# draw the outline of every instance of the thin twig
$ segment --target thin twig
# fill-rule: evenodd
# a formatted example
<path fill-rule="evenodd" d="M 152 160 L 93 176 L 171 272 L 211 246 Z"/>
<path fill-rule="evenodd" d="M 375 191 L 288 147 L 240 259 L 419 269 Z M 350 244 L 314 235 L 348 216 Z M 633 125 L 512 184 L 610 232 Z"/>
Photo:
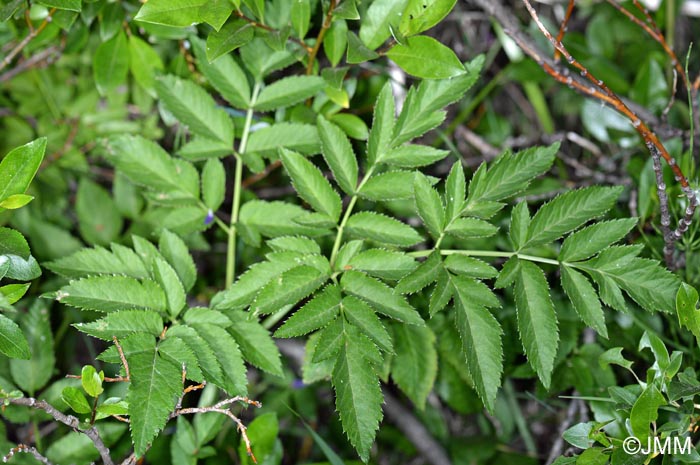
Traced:
<path fill-rule="evenodd" d="M 11 69 L 0 75 L 0 83 L 5 82 L 26 71 L 33 68 L 49 64 L 58 59 L 62 51 L 62 47 L 56 46 L 51 46 L 39 52 L 38 52 L 20 63 Z"/>
<path fill-rule="evenodd" d="M 125 377 L 124 381 L 130 381 L 130 373 L 129 366 L 122 348 L 116 336 L 113 336 L 113 342 L 118 352 L 120 359 L 125 370 L 126 377 Z"/>
<path fill-rule="evenodd" d="M 105 465 L 115 465 L 110 455 L 110 451 L 105 445 L 98 431 L 94 426 L 87 428 L 82 427 L 79 419 L 71 415 L 64 414 L 45 401 L 36 399 L 31 397 L 23 397 L 17 398 L 9 397 L 4 400 L 10 404 L 24 406 L 44 411 L 57 421 L 77 431 L 86 435 L 92 442 L 99 453 Z"/>
<path fill-rule="evenodd" d="M 260 408 L 262 406 L 260 402 L 255 401 L 243 396 L 237 396 L 219 402 L 213 406 L 205 407 L 181 408 L 176 409 L 170 416 L 171 419 L 181 415 L 209 413 L 218 413 L 226 416 L 236 423 L 238 430 L 246 446 L 247 453 L 253 462 L 257 464 L 257 460 L 252 451 L 250 439 L 247 434 L 247 429 L 243 422 L 226 407 L 234 403 L 240 402 Z"/>
<path fill-rule="evenodd" d="M 3 463 L 8 462 L 15 454 L 20 453 L 26 453 L 32 455 L 35 459 L 43 464 L 48 465 L 52 465 L 48 458 L 44 456 L 34 447 L 28 446 L 24 444 L 19 444 L 10 450 L 2 459 Z"/>
<path fill-rule="evenodd" d="M 568 26 L 575 4 L 575 0 L 569 0 L 563 21 L 562 21 L 557 37 L 557 41 L 562 42 L 563 38 Z M 560 54 L 559 50 L 555 49 L 554 54 L 554 59 L 557 63 L 560 59 L 561 54 Z"/>
<path fill-rule="evenodd" d="M 314 45 L 309 54 L 306 70 L 306 75 L 311 75 L 313 71 L 313 66 L 317 55 L 327 31 L 331 27 L 332 16 L 336 6 L 336 0 L 331 0 L 328 10 L 325 16 L 320 30 L 316 38 Z"/>
<path fill-rule="evenodd" d="M 36 29 L 31 29 L 28 35 L 12 50 L 10 52 L 0 63 L 0 71 L 9 65 L 15 57 L 17 55 L 37 36 L 45 29 L 52 20 L 52 17 L 56 10 L 56 8 L 52 8 L 49 12 L 47 16 Z"/>

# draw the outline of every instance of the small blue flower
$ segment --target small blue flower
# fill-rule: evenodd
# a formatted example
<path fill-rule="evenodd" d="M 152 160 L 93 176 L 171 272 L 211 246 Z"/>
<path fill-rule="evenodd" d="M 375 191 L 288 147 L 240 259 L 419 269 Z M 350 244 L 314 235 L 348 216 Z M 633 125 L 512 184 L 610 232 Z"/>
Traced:
<path fill-rule="evenodd" d="M 204 221 L 205 226 L 206 225 L 210 225 L 213 222 L 214 218 L 214 214 L 212 210 L 210 209 L 209 209 Z"/>

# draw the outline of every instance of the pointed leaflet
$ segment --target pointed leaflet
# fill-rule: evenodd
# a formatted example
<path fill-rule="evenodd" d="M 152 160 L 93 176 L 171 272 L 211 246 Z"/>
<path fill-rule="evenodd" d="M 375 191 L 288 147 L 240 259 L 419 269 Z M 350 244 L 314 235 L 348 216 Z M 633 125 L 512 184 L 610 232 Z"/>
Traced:
<path fill-rule="evenodd" d="M 107 153 L 107 159 L 133 182 L 159 191 L 177 191 L 187 196 L 196 199 L 200 188 L 197 186 L 194 192 L 189 190 L 189 186 L 183 185 L 179 170 L 172 157 L 158 145 L 140 136 L 121 135 L 110 138 Z"/>
<path fill-rule="evenodd" d="M 196 280 L 197 271 L 193 260 L 185 243 L 179 236 L 167 230 L 163 230 L 158 244 L 159 250 L 162 255 L 175 270 L 186 291 L 190 291 Z"/>
<path fill-rule="evenodd" d="M 346 271 L 341 278 L 341 286 L 346 293 L 360 298 L 367 302 L 377 311 L 396 320 L 406 323 L 423 326 L 424 322 L 419 314 L 407 301 L 404 297 L 398 294 L 394 293 L 392 289 L 380 281 L 370 277 L 363 273 L 355 271 Z"/>
<path fill-rule="evenodd" d="M 623 186 L 609 187 L 592 186 L 561 194 L 541 207 L 532 219 L 528 232 L 528 239 L 522 247 L 530 247 L 547 243 L 557 239 L 568 232 L 579 227 L 588 221 L 604 214 L 614 205 L 622 190 Z"/>
<path fill-rule="evenodd" d="M 360 38 L 368 48 L 373 50 L 379 47 L 391 34 L 391 28 L 398 26 L 398 20 L 407 3 L 408 0 L 375 0 L 371 4 L 366 13 L 362 18 L 359 34 Z"/>
<path fill-rule="evenodd" d="M 585 276 L 572 268 L 564 265 L 560 267 L 562 287 L 573 304 L 574 308 L 584 322 L 589 326 L 594 329 L 602 336 L 607 338 L 607 329 L 605 323 L 605 318 L 600 301 L 592 285 Z"/>
<path fill-rule="evenodd" d="M 474 84 L 480 75 L 480 70 L 484 62 L 484 55 L 476 56 L 471 62 L 466 64 L 466 73 L 449 79 L 433 80 L 424 80 L 417 87 L 413 86 L 409 91 L 400 115 L 396 124 L 392 145 L 397 146 L 417 137 L 439 125 L 445 119 L 445 112 L 441 110 L 452 103 L 461 99 L 469 88 Z"/>
<path fill-rule="evenodd" d="M 185 291 L 176 272 L 164 259 L 157 257 L 154 263 L 154 276 L 156 280 L 165 293 L 168 311 L 171 317 L 175 319 L 186 304 L 186 298 Z"/>
<path fill-rule="evenodd" d="M 268 111 L 293 105 L 312 97 L 326 86 L 325 81 L 320 76 L 290 76 L 274 82 L 263 89 L 255 103 L 254 108 L 259 111 Z"/>
<path fill-rule="evenodd" d="M 413 168 L 430 165 L 444 159 L 450 151 L 442 150 L 427 146 L 418 144 L 405 144 L 387 151 L 378 161 L 399 167 L 409 168 Z"/>
<path fill-rule="evenodd" d="M 517 311 L 518 329 L 528 359 L 531 365 L 536 371 L 545 388 L 549 388 L 551 376 L 558 345 L 558 338 L 557 319 L 549 293 L 549 286 L 542 270 L 534 264 L 528 261 L 520 261 L 518 272 L 515 282 L 515 299 Z"/>
<path fill-rule="evenodd" d="M 319 293 L 311 300 L 293 314 L 273 335 L 277 338 L 289 338 L 303 335 L 323 327 L 332 321 L 338 314 L 340 307 L 341 297 L 339 289 L 336 285 L 329 285 Z"/>
<path fill-rule="evenodd" d="M 328 276 L 316 268 L 306 265 L 301 265 L 284 272 L 278 278 L 274 279 L 261 289 L 255 300 L 251 306 L 251 310 L 256 314 L 267 314 L 276 312 L 286 305 L 293 305 L 303 298 L 309 295 L 324 283 Z"/>
<path fill-rule="evenodd" d="M 442 267 L 439 267 L 437 272 L 436 283 L 430 296 L 429 307 L 429 313 L 431 317 L 445 308 L 453 297 L 454 287 L 450 278 L 451 275 Z"/>
<path fill-rule="evenodd" d="M 188 27 L 193 24 L 201 22 L 200 15 L 200 8 L 207 3 L 207 0 L 151 0 L 141 6 L 134 19 L 143 22 L 179 27 Z"/>
<path fill-rule="evenodd" d="M 203 89 L 192 82 L 169 75 L 156 80 L 156 90 L 161 100 L 179 121 L 188 126 L 192 132 L 207 138 L 219 141 L 229 145 L 233 145 L 233 125 L 230 119 L 223 109 L 218 108 L 212 97 Z"/>
<path fill-rule="evenodd" d="M 378 378 L 372 366 L 365 357 L 361 341 L 357 341 L 353 338 L 347 337 L 342 345 L 333 369 L 332 382 L 336 395 L 336 408 L 339 413 L 343 429 L 363 461 L 367 462 L 369 458 L 369 453 L 382 417 L 382 410 L 381 406 L 383 399 Z"/>
<path fill-rule="evenodd" d="M 56 273 L 68 278 L 78 278 L 93 275 L 107 274 L 111 275 L 120 274 L 139 279 L 148 277 L 149 274 L 139 257 L 129 248 L 113 244 L 111 252 L 102 247 L 88 248 L 83 248 L 72 254 L 44 264 L 45 267 Z"/>
<path fill-rule="evenodd" d="M 375 201 L 382 201 L 408 199 L 414 197 L 414 191 L 413 187 L 415 172 L 406 170 L 396 170 L 394 171 L 389 171 L 374 175 L 370 179 L 363 183 L 358 193 L 360 197 Z"/>
<path fill-rule="evenodd" d="M 494 278 L 498 276 L 498 272 L 495 268 L 480 260 L 475 258 L 459 254 L 453 254 L 447 256 L 444 261 L 445 268 L 455 274 L 463 275 L 468 277 L 484 279 Z"/>
<path fill-rule="evenodd" d="M 637 218 L 626 218 L 599 222 L 583 228 L 568 236 L 563 243 L 559 255 L 559 260 L 563 262 L 572 262 L 586 259 L 614 243 L 624 238 L 637 223 Z"/>
<path fill-rule="evenodd" d="M 393 347 L 392 340 L 389 334 L 379 318 L 371 308 L 363 301 L 352 296 L 346 296 L 343 300 L 342 304 L 347 321 L 358 328 L 378 346 L 382 350 L 389 353 L 393 353 Z M 400 325 L 404 327 L 410 325 Z"/>
<path fill-rule="evenodd" d="M 396 353 L 392 360 L 391 374 L 392 378 L 401 389 L 419 409 L 424 410 L 426 399 L 433 387 L 437 374 L 438 358 L 435 346 L 436 338 L 429 327 L 418 327 L 398 324 L 392 326 L 395 341 Z"/>
<path fill-rule="evenodd" d="M 108 312 L 134 308 L 147 309 L 158 311 L 164 311 L 166 307 L 165 295 L 160 287 L 152 281 L 148 280 L 139 281 L 130 277 L 120 276 L 93 276 L 73 281 L 56 292 L 56 300 L 70 306 L 103 312 Z"/>
<path fill-rule="evenodd" d="M 520 250 L 523 245 L 528 239 L 528 231 L 531 220 L 527 202 L 521 201 L 512 209 L 511 213 L 510 236 L 513 246 L 516 250 Z"/>
<path fill-rule="evenodd" d="M 440 197 L 436 190 L 432 188 L 430 183 L 426 176 L 419 172 L 415 172 L 414 187 L 415 201 L 418 213 L 425 225 L 431 236 L 436 240 L 440 238 L 443 232 L 445 223 L 445 210 Z"/>
<path fill-rule="evenodd" d="M 339 352 L 345 337 L 346 328 L 348 325 L 343 317 L 335 319 L 329 324 L 321 330 L 319 332 L 319 339 L 317 347 L 314 351 L 312 360 L 315 364 L 334 357 Z"/>
<path fill-rule="evenodd" d="M 462 349 L 470 375 L 474 382 L 474 386 L 486 408 L 490 411 L 494 410 L 496 394 L 501 383 L 501 377 L 503 369 L 503 350 L 501 342 L 502 330 L 498 322 L 488 309 L 477 304 L 467 290 L 469 286 L 462 286 L 466 278 L 455 276 L 449 279 L 454 290 L 456 318 L 455 322 L 462 342 Z"/>
<path fill-rule="evenodd" d="M 137 457 L 143 456 L 158 433 L 162 430 L 175 407 L 177 400 L 183 389 L 181 367 L 161 357 L 157 350 L 155 338 L 149 337 L 148 342 L 149 349 L 132 354 L 127 356 L 131 377 L 131 382 L 128 389 L 127 400 L 130 406 L 130 426 L 135 453 Z"/>
<path fill-rule="evenodd" d="M 280 147 L 284 147 L 306 155 L 320 152 L 321 144 L 317 128 L 312 125 L 307 124 L 283 122 L 259 129 L 251 134 L 248 141 L 247 153 L 253 153 L 265 156 L 277 155 Z"/>
<path fill-rule="evenodd" d="M 301 155 L 283 148 L 280 152 L 280 157 L 287 171 L 292 179 L 293 184 L 299 195 L 317 211 L 326 214 L 336 223 L 340 216 L 342 205 L 340 197 L 316 166 L 307 159 Z"/>
<path fill-rule="evenodd" d="M 221 386 L 225 385 L 223 378 L 222 367 L 218 360 L 216 355 L 210 346 L 192 327 L 183 325 L 169 327 L 166 333 L 166 338 L 181 339 L 186 345 L 195 355 L 199 367 L 207 380 L 214 385 Z"/>
<path fill-rule="evenodd" d="M 469 186 L 468 207 L 474 207 L 477 202 L 486 201 L 499 201 L 516 194 L 525 189 L 533 179 L 550 169 L 559 148 L 559 142 L 547 147 L 534 147 L 515 153 L 507 151 L 500 155 L 488 168 L 483 164 L 479 170 L 481 176 L 474 175 Z"/>
<path fill-rule="evenodd" d="M 401 279 L 396 286 L 395 291 L 402 294 L 414 293 L 419 291 L 436 280 L 436 273 L 442 266 L 442 259 L 439 251 L 434 251 L 413 271 Z"/>
<path fill-rule="evenodd" d="M 348 232 L 357 236 L 383 243 L 407 247 L 416 244 L 422 240 L 421 236 L 410 226 L 395 219 L 375 212 L 360 212 L 351 216 L 346 225 Z"/>
<path fill-rule="evenodd" d="M 211 62 L 207 59 L 204 41 L 194 36 L 190 38 L 197 60 L 197 67 L 204 75 L 210 83 L 221 95 L 225 99 L 233 106 L 240 109 L 247 109 L 250 103 L 251 93 L 250 87 L 245 73 L 231 55 L 226 54 Z"/>
<path fill-rule="evenodd" d="M 369 164 L 373 165 L 377 160 L 381 159 L 390 148 L 391 139 L 393 134 L 395 115 L 395 105 L 390 82 L 387 82 L 383 87 L 378 96 L 375 105 L 373 116 L 372 128 L 370 130 L 367 147 L 367 156 Z"/>
<path fill-rule="evenodd" d="M 452 167 L 445 183 L 445 195 L 446 209 L 445 214 L 448 221 L 450 221 L 459 216 L 465 205 L 466 184 L 464 171 L 460 162 L 455 162 Z"/>
<path fill-rule="evenodd" d="M 122 339 L 134 333 L 138 332 L 150 334 L 154 336 L 159 336 L 163 330 L 163 321 L 160 315 L 155 312 L 144 310 L 124 310 L 111 313 L 101 319 L 87 323 L 78 323 L 74 325 L 78 330 L 91 336 L 107 341 L 112 341 L 113 336 Z"/>
<path fill-rule="evenodd" d="M 322 149 L 323 157 L 333 173 L 335 180 L 344 192 L 348 194 L 353 194 L 356 188 L 358 179 L 358 167 L 356 158 L 351 145 L 345 133 L 338 127 L 321 116 L 318 116 L 317 123 Z"/>
<path fill-rule="evenodd" d="M 236 19 L 225 24 L 220 30 L 209 33 L 206 43 L 206 51 L 207 59 L 212 62 L 234 50 L 252 41 L 254 37 L 254 25 L 242 19 Z"/>
<path fill-rule="evenodd" d="M 417 264 L 413 258 L 405 253 L 397 251 L 376 248 L 363 251 L 351 258 L 347 265 L 354 269 L 361 270 L 372 276 L 387 280 L 397 280 L 402 278 L 407 274 L 415 269 Z"/>
<path fill-rule="evenodd" d="M 199 335 L 216 355 L 216 358 L 223 372 L 223 383 L 217 383 L 211 380 L 216 384 L 223 389 L 230 395 L 247 395 L 247 379 L 246 370 L 240 349 L 233 336 L 224 329 L 218 326 L 210 324 L 198 324 L 192 326 Z M 200 360 L 200 365 L 204 371 L 206 366 Z"/>
<path fill-rule="evenodd" d="M 24 193 L 34 177 L 43 159 L 47 143 L 47 139 L 43 137 L 11 150 L 0 162 L 0 201 L 4 200 L 13 195 Z"/>
<path fill-rule="evenodd" d="M 232 314 L 232 325 L 228 328 L 228 332 L 232 335 L 238 344 L 245 359 L 253 365 L 267 372 L 277 376 L 283 376 L 282 366 L 280 360 L 280 354 L 268 331 L 260 324 L 257 321 L 247 320 L 248 315 L 242 312 L 237 312 Z"/>

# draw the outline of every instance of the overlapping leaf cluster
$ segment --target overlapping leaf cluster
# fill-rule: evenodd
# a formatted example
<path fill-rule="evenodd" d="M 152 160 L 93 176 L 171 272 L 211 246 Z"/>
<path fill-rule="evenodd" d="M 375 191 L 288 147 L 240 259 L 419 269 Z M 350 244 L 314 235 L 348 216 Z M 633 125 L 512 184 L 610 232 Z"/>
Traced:
<path fill-rule="evenodd" d="M 49 269 L 71 280 L 55 294 L 56 299 L 66 305 L 106 314 L 93 322 L 75 324 L 76 328 L 87 334 L 111 342 L 115 336 L 121 346 L 130 370 L 131 381 L 126 399 L 129 405 L 138 406 L 129 410 L 132 435 L 136 452 L 139 456 L 147 450 L 155 436 L 164 426 L 183 391 L 183 371 L 187 379 L 197 382 L 208 381 L 232 395 L 247 395 L 247 381 L 244 360 L 275 375 L 281 375 L 282 370 L 278 352 L 268 332 L 256 322 L 235 311 L 222 312 L 204 307 L 189 307 L 186 295 L 196 281 L 196 268 L 185 243 L 173 233 L 165 229 L 156 248 L 151 242 L 137 236 L 133 236 L 134 249 L 112 243 L 111 250 L 100 247 L 85 249 L 47 264 Z M 114 346 L 98 357 L 107 362 L 120 363 L 119 354 Z"/>

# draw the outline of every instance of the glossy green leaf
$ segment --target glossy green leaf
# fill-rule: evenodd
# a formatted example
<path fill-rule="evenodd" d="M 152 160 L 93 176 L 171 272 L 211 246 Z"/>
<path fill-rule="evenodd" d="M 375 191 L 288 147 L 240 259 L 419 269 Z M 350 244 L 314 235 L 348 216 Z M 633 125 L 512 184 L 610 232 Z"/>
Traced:
<path fill-rule="evenodd" d="M 478 304 L 468 292 L 469 286 L 464 286 L 466 278 L 458 276 L 451 279 L 454 288 L 456 323 L 462 342 L 462 349 L 470 375 L 474 382 L 474 386 L 486 408 L 490 411 L 494 410 L 497 391 L 501 383 L 501 377 L 503 370 L 503 350 L 501 341 L 502 329 L 498 322 L 488 309 Z"/>
<path fill-rule="evenodd" d="M 408 36 L 420 33 L 433 27 L 446 17 L 456 4 L 456 0 L 409 0 L 405 10 L 404 10 L 399 28 L 399 32 L 403 35 Z"/>
<path fill-rule="evenodd" d="M 250 42 L 254 36 L 254 28 L 251 24 L 241 19 L 232 21 L 224 25 L 219 31 L 215 31 L 209 34 L 206 43 L 206 54 L 209 61 L 212 62 L 218 58 Z"/>
<path fill-rule="evenodd" d="M 698 293 L 695 288 L 685 283 L 682 283 L 678 290 L 676 297 L 676 308 L 680 324 L 690 330 L 696 338 L 696 340 L 700 341 L 700 311 L 697 307 L 698 301 Z"/>
<path fill-rule="evenodd" d="M 417 36 L 406 39 L 405 44 L 397 44 L 387 52 L 387 56 L 409 74 L 424 79 L 444 79 L 454 77 L 466 73 L 465 68 L 452 50 L 431 37 L 425 36 Z"/>
<path fill-rule="evenodd" d="M 13 195 L 20 194 L 24 194 L 35 175 L 43 159 L 47 143 L 47 138 L 39 138 L 20 147 L 15 148 L 5 155 L 0 163 L 0 201 L 4 200 Z"/>

